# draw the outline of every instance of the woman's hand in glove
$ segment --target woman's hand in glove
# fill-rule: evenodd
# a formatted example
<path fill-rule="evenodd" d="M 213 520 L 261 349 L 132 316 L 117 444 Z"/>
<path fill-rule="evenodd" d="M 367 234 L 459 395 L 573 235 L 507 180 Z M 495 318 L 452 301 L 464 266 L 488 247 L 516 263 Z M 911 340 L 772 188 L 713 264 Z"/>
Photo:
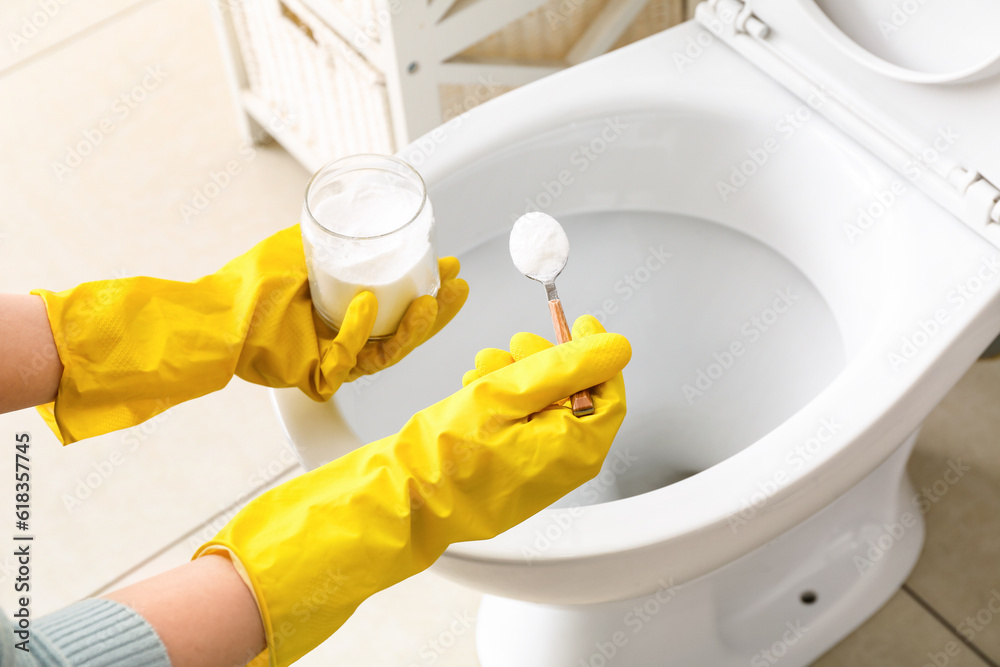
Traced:
<path fill-rule="evenodd" d="M 342 625 L 367 597 L 429 567 L 451 543 L 490 538 L 518 524 L 597 475 L 626 413 L 622 370 L 632 356 L 629 342 L 620 335 L 605 333 L 596 319 L 585 315 L 574 326 L 575 341 L 556 346 L 524 334 L 514 336 L 511 353 L 487 353 L 498 361 L 484 366 L 482 375 L 454 394 L 414 415 L 397 434 L 376 441 L 253 499 L 214 539 L 202 546 L 197 554 L 228 554 L 256 597 L 269 647 L 254 663 L 286 667 L 314 648 Z M 567 396 L 591 387 L 596 412 L 578 419 L 562 402 Z M 530 340 L 530 351 L 519 347 Z"/>
<path fill-rule="evenodd" d="M 236 375 L 248 381 L 273 387 L 297 387 L 315 400 L 328 400 L 342 383 L 393 365 L 456 316 L 468 294 L 468 285 L 457 277 L 460 265 L 455 258 L 440 259 L 441 285 L 437 297 L 421 296 L 411 304 L 395 336 L 385 341 L 367 341 L 377 313 L 376 298 L 366 291 L 354 298 L 339 333 L 334 333 L 319 318 L 312 305 L 300 231 L 296 225 L 275 234 L 212 274 L 191 283 L 141 277 L 85 283 L 64 292 L 32 291 L 43 299 L 63 370 L 55 401 L 38 408 L 43 417 L 64 444 L 138 424 L 177 404 L 223 388 Z"/>

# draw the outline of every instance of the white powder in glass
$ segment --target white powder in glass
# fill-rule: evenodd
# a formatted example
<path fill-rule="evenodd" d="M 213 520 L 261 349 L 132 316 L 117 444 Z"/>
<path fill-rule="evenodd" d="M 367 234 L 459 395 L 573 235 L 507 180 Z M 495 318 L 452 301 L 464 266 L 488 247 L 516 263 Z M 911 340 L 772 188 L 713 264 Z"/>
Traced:
<path fill-rule="evenodd" d="M 524 215 L 516 221 L 510 235 L 510 253 L 515 266 L 525 275 L 543 282 L 554 280 L 564 267 L 569 253 L 569 244 L 568 239 L 561 225 L 549 215 L 539 212 L 531 212 Z"/>
<path fill-rule="evenodd" d="M 314 212 L 317 221 L 325 228 L 340 235 L 354 237 L 373 237 L 394 232 L 416 215 L 421 203 L 421 195 L 398 176 L 377 171 L 377 176 L 361 178 L 345 183 L 343 189 L 323 199 Z"/>
<path fill-rule="evenodd" d="M 439 281 L 435 251 L 432 242 L 433 213 L 428 199 L 417 218 L 403 229 L 398 229 L 416 215 L 422 200 L 417 192 L 388 183 L 375 181 L 357 181 L 343 191 L 321 201 L 312 211 L 313 218 L 325 228 L 350 239 L 333 236 L 310 224 L 302 225 L 312 268 L 310 280 L 314 303 L 323 317 L 339 328 L 350 301 L 361 291 L 372 291 L 378 302 L 378 312 L 372 336 L 384 336 L 393 334 L 411 302 L 421 295 L 436 293 Z M 381 238 L 360 238 L 385 235 Z"/>

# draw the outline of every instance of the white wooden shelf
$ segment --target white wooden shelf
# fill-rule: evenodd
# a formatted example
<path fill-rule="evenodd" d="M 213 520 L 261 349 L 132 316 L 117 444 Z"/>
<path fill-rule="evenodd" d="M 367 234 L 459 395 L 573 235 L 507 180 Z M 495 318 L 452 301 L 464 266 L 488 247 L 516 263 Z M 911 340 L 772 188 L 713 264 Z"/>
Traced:
<path fill-rule="evenodd" d="M 626 39 L 650 34 L 684 19 L 683 0 L 532 0 L 209 0 L 215 7 L 216 24 L 231 76 L 232 91 L 240 109 L 240 121 L 247 139 L 256 143 L 272 136 L 308 169 L 315 170 L 330 160 L 354 152 L 391 153 L 444 122 L 444 112 L 455 113 L 441 103 L 446 87 L 480 87 L 485 81 L 501 91 L 523 85 L 610 50 Z M 551 39 L 567 46 L 558 57 L 531 58 L 524 55 L 544 51 L 545 41 Z M 638 19 L 653 8 L 659 12 L 645 27 Z M 481 45 L 500 40 L 508 53 Z"/>

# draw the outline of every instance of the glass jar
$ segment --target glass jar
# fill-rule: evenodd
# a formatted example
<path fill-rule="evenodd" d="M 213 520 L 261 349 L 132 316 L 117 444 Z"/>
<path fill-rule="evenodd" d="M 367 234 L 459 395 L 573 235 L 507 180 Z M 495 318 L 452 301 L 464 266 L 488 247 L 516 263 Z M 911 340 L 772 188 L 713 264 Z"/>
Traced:
<path fill-rule="evenodd" d="M 436 295 L 439 285 L 433 209 L 422 178 L 409 164 L 393 156 L 356 155 L 334 161 L 320 169 L 308 183 L 302 214 L 301 228 L 313 304 L 321 318 L 335 330 L 339 330 L 348 306 L 355 296 L 365 290 L 372 292 L 378 301 L 378 313 L 370 338 L 384 338 L 394 334 L 409 304 L 422 295 Z"/>

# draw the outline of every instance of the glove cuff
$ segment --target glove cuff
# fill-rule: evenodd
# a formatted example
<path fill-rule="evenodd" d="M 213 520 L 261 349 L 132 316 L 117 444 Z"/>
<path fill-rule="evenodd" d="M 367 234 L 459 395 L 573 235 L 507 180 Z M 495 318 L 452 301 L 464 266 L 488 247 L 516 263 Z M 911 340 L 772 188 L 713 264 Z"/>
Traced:
<path fill-rule="evenodd" d="M 243 342 L 242 337 L 220 335 L 219 331 L 236 330 L 191 309 L 187 303 L 201 303 L 203 311 L 226 312 L 224 295 L 204 280 L 194 284 L 140 277 L 87 283 L 60 293 L 38 289 L 30 292 L 42 298 L 63 369 L 55 401 L 37 409 L 63 445 L 124 428 L 135 426 L 181 402 L 221 389 L 231 379 Z"/>

